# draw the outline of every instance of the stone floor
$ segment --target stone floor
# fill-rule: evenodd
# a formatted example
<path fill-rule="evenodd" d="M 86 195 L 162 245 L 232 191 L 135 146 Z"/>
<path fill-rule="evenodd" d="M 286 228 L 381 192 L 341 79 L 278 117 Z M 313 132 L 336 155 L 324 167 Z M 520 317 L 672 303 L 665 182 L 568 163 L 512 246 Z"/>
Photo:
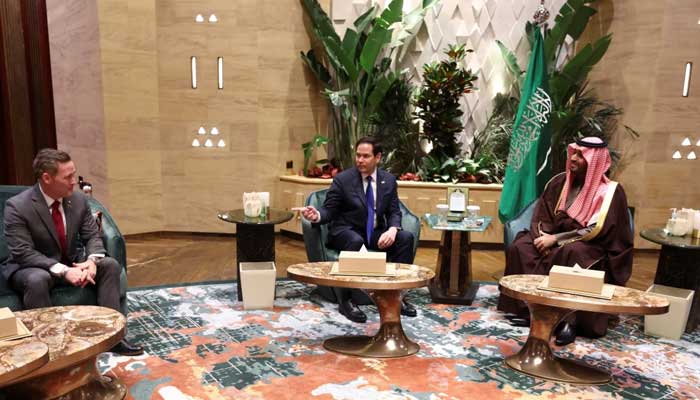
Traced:
<path fill-rule="evenodd" d="M 235 279 L 236 243 L 234 236 L 203 234 L 169 233 L 158 233 L 130 236 L 126 238 L 127 247 L 129 286 L 133 287 Z M 502 275 L 505 265 L 505 257 L 502 249 L 472 251 L 473 279 L 483 281 L 495 281 Z M 286 266 L 307 261 L 304 244 L 301 238 L 293 238 L 283 235 L 276 235 L 276 264 L 279 277 L 286 277 Z M 659 252 L 648 250 L 635 251 L 633 272 L 628 286 L 639 289 L 646 289 L 653 281 Z M 420 244 L 414 263 L 435 269 L 437 257 L 437 241 Z"/>

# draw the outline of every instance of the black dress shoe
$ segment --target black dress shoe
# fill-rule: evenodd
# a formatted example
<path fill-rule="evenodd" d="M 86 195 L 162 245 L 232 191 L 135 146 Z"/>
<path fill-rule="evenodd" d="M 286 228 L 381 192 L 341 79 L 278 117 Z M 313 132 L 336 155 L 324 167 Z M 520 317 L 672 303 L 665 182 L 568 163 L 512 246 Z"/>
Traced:
<path fill-rule="evenodd" d="M 405 300 L 402 300 L 401 305 L 401 309 L 400 311 L 401 315 L 409 317 L 416 317 L 417 315 L 417 311 L 413 305 L 409 303 Z"/>
<path fill-rule="evenodd" d="M 144 353 L 143 347 L 129 343 L 126 339 L 122 339 L 120 342 L 108 351 L 115 353 L 125 356 L 136 356 L 140 355 Z"/>
<path fill-rule="evenodd" d="M 346 300 L 339 304 L 339 312 L 347 318 L 353 322 L 362 323 L 366 322 L 367 318 L 366 314 L 361 310 L 350 300 Z"/>
<path fill-rule="evenodd" d="M 576 337 L 576 332 L 575 325 L 570 323 L 566 321 L 562 321 L 555 330 L 556 339 L 555 340 L 555 344 L 558 346 L 564 346 L 574 342 Z"/>

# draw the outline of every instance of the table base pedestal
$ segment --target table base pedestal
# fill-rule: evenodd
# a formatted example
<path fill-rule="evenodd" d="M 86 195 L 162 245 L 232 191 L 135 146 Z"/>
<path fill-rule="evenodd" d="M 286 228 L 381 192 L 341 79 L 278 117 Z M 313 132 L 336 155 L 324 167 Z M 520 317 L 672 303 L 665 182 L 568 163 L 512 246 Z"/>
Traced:
<path fill-rule="evenodd" d="M 454 231 L 443 231 L 438 255 L 436 276 L 429 286 L 432 303 L 445 304 L 472 305 L 480 284 L 472 281 L 471 266 L 471 247 L 470 232 Z"/>
<path fill-rule="evenodd" d="M 409 356 L 418 352 L 421 347 L 406 336 L 402 328 L 400 317 L 401 301 L 401 290 L 375 290 L 368 291 L 378 308 L 380 316 L 380 327 L 378 333 L 374 336 L 344 336 L 327 339 L 323 345 L 329 351 L 352 356 L 378 358 L 393 358 Z"/>
<path fill-rule="evenodd" d="M 531 316 L 530 333 L 526 343 L 518 353 L 506 358 L 505 364 L 511 368 L 529 375 L 550 380 L 575 384 L 602 384 L 610 382 L 611 378 L 610 374 L 581 362 L 558 357 L 551 351 L 550 340 L 554 329 L 560 321 L 573 312 L 572 310 L 536 304 L 528 304 Z"/>

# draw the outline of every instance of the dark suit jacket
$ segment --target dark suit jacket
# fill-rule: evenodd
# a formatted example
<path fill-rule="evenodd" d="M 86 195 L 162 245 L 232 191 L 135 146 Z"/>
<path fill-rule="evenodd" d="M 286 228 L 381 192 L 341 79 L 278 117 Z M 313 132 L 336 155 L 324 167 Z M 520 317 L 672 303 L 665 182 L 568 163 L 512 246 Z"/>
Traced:
<path fill-rule="evenodd" d="M 364 237 L 365 233 L 367 217 L 367 207 L 361 173 L 354 167 L 340 173 L 335 177 L 326 197 L 324 204 L 319 210 L 321 217 L 319 223 L 330 223 L 329 235 L 335 236 L 349 229 L 356 231 Z M 376 188 L 377 195 L 375 204 L 377 223 L 376 229 L 385 230 L 391 227 L 401 228 L 401 221 L 402 215 L 400 210 L 395 176 L 381 169 L 377 169 L 377 177 Z"/>
<path fill-rule="evenodd" d="M 4 212 L 5 238 L 11 255 L 3 269 L 3 274 L 8 281 L 13 273 L 18 269 L 30 267 L 40 268 L 48 270 L 61 260 L 61 249 L 53 220 L 49 209 L 40 190 L 39 185 L 34 186 L 7 200 Z M 63 205 L 66 222 L 67 258 L 73 262 L 83 262 L 89 254 L 106 254 L 98 227 L 92 214 L 86 196 L 81 192 L 77 190 L 63 200 Z M 85 247 L 85 251 L 78 251 L 78 237 Z"/>

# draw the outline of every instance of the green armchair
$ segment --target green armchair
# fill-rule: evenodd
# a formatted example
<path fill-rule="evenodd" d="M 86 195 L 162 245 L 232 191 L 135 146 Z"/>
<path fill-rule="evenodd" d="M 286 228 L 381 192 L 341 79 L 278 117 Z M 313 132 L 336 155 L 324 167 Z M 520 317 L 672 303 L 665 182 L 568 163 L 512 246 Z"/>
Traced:
<path fill-rule="evenodd" d="M 90 197 L 89 202 L 93 213 L 102 212 L 102 227 L 104 245 L 108 255 L 118 261 L 122 267 L 120 278 L 120 305 L 121 311 L 125 316 L 127 312 L 126 290 L 127 286 L 126 263 L 126 249 L 124 239 L 113 219 L 107 210 L 94 198 Z M 93 305 L 97 304 L 96 292 L 93 287 L 80 288 L 65 284 L 58 284 L 51 290 L 51 299 L 54 305 L 71 305 L 80 304 Z M 0 186 L 0 265 L 1 267 L 9 256 L 9 251 L 5 242 L 3 217 L 6 200 L 28 188 L 24 186 Z M 8 307 L 15 311 L 23 308 L 21 298 L 8 285 L 4 277 L 0 273 L 0 307 Z"/>
<path fill-rule="evenodd" d="M 307 220 L 302 218 L 302 229 L 308 260 L 309 262 L 332 261 L 337 261 L 339 252 L 326 246 L 328 242 L 328 224 L 321 225 L 313 224 Z M 420 219 L 415 215 L 401 202 L 399 202 L 402 218 L 401 223 L 404 230 L 414 234 L 413 256 L 415 256 L 420 236 Z M 323 189 L 311 193 L 304 204 L 313 206 L 317 209 L 321 207 L 325 200 L 328 189 Z"/>
<path fill-rule="evenodd" d="M 307 220 L 302 218 L 302 230 L 307 256 L 309 262 L 337 261 L 338 257 L 338 251 L 327 246 L 328 240 L 328 228 L 327 224 L 313 224 Z M 413 256 L 415 256 L 420 236 L 420 219 L 415 215 L 401 202 L 399 202 L 402 218 L 401 223 L 404 230 L 413 233 L 414 238 L 413 249 Z M 311 192 L 305 203 L 306 206 L 310 205 L 316 208 L 320 208 L 324 202 L 328 189 Z M 330 288 L 320 286 L 319 289 L 320 294 L 329 301 L 335 301 L 335 295 Z M 364 296 L 354 300 L 359 304 L 369 304 L 370 300 Z"/>

